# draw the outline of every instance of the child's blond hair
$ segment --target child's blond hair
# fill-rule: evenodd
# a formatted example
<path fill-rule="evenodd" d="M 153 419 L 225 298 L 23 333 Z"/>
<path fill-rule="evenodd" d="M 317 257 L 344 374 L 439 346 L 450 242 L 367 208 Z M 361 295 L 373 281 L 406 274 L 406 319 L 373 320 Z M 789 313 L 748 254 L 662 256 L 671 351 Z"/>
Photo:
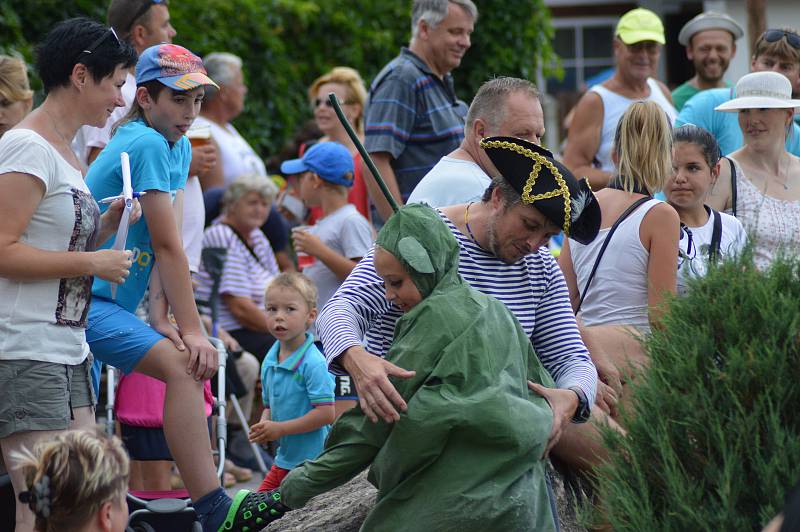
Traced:
<path fill-rule="evenodd" d="M 271 289 L 277 287 L 289 288 L 298 292 L 301 296 L 308 306 L 309 311 L 317 308 L 317 288 L 311 279 L 301 273 L 295 272 L 283 272 L 276 276 L 269 284 L 265 292 L 265 303 Z"/>
<path fill-rule="evenodd" d="M 26 450 L 15 455 L 25 476 L 28 502 L 36 517 L 36 530 L 44 532 L 71 530 L 76 530 L 86 525 L 105 502 L 121 500 L 127 490 L 129 473 L 129 460 L 119 438 L 108 436 L 98 428 L 92 429 L 67 431 L 58 434 L 50 440 L 37 443 L 32 451 Z"/>
<path fill-rule="evenodd" d="M 320 180 L 323 184 L 323 188 L 335 192 L 341 196 L 347 197 L 351 189 L 351 187 L 329 182 L 320 176 Z M 353 183 L 354 177 L 354 172 L 347 172 L 340 177 L 342 177 Z"/>

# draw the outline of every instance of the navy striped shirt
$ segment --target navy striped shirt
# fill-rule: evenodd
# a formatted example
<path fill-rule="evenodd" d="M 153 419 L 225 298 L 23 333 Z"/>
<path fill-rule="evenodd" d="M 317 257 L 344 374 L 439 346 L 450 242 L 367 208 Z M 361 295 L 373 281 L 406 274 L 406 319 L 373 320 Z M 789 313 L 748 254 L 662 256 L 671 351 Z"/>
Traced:
<path fill-rule="evenodd" d="M 459 273 L 472 287 L 503 302 L 522 325 L 542 363 L 560 388 L 577 386 L 582 389 L 590 406 L 595 403 L 597 373 L 579 333 L 563 276 L 557 264 L 545 247 L 510 265 L 484 250 L 462 233 L 441 211 L 437 211 L 456 238 L 460 247 Z M 403 313 L 385 300 L 382 280 L 374 270 L 372 249 L 359 263 L 322 310 L 317 320 L 317 329 L 324 346 L 326 359 L 334 372 L 342 371 L 333 360 L 353 345 L 363 345 L 368 352 L 384 357 L 391 345 L 396 321 Z"/>
<path fill-rule="evenodd" d="M 370 88 L 369 100 L 365 112 L 365 146 L 368 152 L 389 152 L 393 160 L 392 165 L 403 200 L 407 199 L 417 184 L 441 158 L 456 149 L 464 138 L 464 124 L 468 106 L 456 97 L 452 77 L 448 72 L 443 79 L 434 74 L 426 63 L 407 48 L 402 48 L 400 55 L 387 64 L 374 80 Z"/>

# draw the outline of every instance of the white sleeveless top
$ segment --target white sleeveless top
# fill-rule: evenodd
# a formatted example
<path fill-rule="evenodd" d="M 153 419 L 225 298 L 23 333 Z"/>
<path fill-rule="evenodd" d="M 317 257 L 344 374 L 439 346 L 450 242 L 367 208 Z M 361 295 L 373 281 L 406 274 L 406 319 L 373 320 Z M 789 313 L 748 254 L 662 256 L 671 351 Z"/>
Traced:
<path fill-rule="evenodd" d="M 614 165 L 611 159 L 614 137 L 618 122 L 623 114 L 632 103 L 641 100 L 629 99 L 598 84 L 588 89 L 600 95 L 603 105 L 603 121 L 599 148 L 595 156 L 601 170 L 608 172 L 614 172 Z M 642 100 L 653 100 L 667 113 L 670 125 L 674 124 L 677 114 L 676 110 L 666 97 L 655 79 L 648 78 L 647 83 L 651 94 Z"/>
<path fill-rule="evenodd" d="M 223 127 L 202 116 L 198 116 L 195 121 L 195 125 L 207 124 L 210 128 L 212 137 L 218 144 L 220 152 L 220 158 L 219 162 L 222 166 L 225 189 L 241 175 L 254 173 L 260 175 L 267 176 L 266 168 L 263 161 L 248 143 L 238 132 L 232 124 L 228 123 Z"/>
<path fill-rule="evenodd" d="M 739 163 L 734 158 L 728 157 L 734 162 L 737 176 L 737 211 L 736 216 L 748 232 L 748 237 L 753 243 L 754 260 L 756 267 L 762 270 L 766 269 L 783 250 L 786 254 L 797 255 L 800 251 L 800 201 L 781 200 L 765 194 L 756 187 L 744 174 Z M 732 210 L 727 212 L 732 214 Z"/>
<path fill-rule="evenodd" d="M 642 245 L 639 234 L 641 222 L 650 209 L 662 202 L 652 198 L 640 206 L 619 225 L 603 255 L 582 306 L 580 313 L 585 325 L 603 325 L 612 324 L 631 325 L 644 332 L 649 331 L 648 300 L 648 271 L 649 251 Z M 572 260 L 579 290 L 582 292 L 602 246 L 610 230 L 610 228 L 601 229 L 596 239 L 586 246 L 571 239 L 569 243 Z"/>

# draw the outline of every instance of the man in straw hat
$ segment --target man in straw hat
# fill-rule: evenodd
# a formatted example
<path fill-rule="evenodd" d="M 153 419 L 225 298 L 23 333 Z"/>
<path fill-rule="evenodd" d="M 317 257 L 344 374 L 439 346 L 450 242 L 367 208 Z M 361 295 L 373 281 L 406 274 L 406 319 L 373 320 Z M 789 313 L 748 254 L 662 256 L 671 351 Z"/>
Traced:
<path fill-rule="evenodd" d="M 597 373 L 580 336 L 561 271 L 545 246 L 550 237 L 562 231 L 579 241 L 590 242 L 598 234 L 600 220 L 599 206 L 586 181 L 579 181 L 546 150 L 530 142 L 509 137 L 489 137 L 479 143 L 496 169 L 492 181 L 479 202 L 451 206 L 436 211 L 459 245 L 459 273 L 474 288 L 501 301 L 519 321 L 544 367 L 552 376 L 557 388 L 541 390 L 553 408 L 554 420 L 547 447 L 551 449 L 569 423 L 587 420 L 596 395 Z M 387 377 L 411 378 L 415 373 L 382 359 L 392 345 L 396 322 L 403 313 L 384 299 L 384 281 L 377 275 L 371 250 L 359 263 L 321 312 L 317 324 L 327 358 L 334 372 L 346 370 L 356 382 L 363 411 L 372 421 L 396 422 L 408 406 Z"/>
<path fill-rule="evenodd" d="M 682 109 L 675 122 L 676 127 L 686 124 L 694 124 L 707 130 L 715 136 L 719 144 L 721 154 L 726 155 L 740 148 L 744 142 L 736 114 L 725 113 L 714 110 L 734 97 L 734 90 L 726 88 L 704 90 L 691 98 Z M 751 72 L 775 71 L 789 78 L 794 93 L 800 84 L 800 34 L 794 29 L 768 29 L 755 43 L 751 66 Z M 800 156 L 800 127 L 795 123 L 793 130 L 786 138 L 786 148 L 790 153 Z"/>
<path fill-rule="evenodd" d="M 736 52 L 736 41 L 744 34 L 743 29 L 734 19 L 725 14 L 709 11 L 698 15 L 686 23 L 681 30 L 678 37 L 680 44 L 686 47 L 687 58 L 692 62 L 695 72 L 694 76 L 673 91 L 672 96 L 676 108 L 679 112 L 686 101 L 699 92 L 708 89 L 729 86 L 722 78 Z"/>
<path fill-rule="evenodd" d="M 615 169 L 611 158 L 613 139 L 618 121 L 631 103 L 642 100 L 653 100 L 665 111 L 671 123 L 676 115 L 668 88 L 655 78 L 661 51 L 665 40 L 663 24 L 654 12 L 639 7 L 623 14 L 617 25 L 613 45 L 616 69 L 613 76 L 608 80 L 591 88 L 579 101 L 575 108 L 574 118 L 569 130 L 567 144 L 564 154 L 564 162 L 576 175 L 588 178 L 595 190 L 606 187 Z"/>

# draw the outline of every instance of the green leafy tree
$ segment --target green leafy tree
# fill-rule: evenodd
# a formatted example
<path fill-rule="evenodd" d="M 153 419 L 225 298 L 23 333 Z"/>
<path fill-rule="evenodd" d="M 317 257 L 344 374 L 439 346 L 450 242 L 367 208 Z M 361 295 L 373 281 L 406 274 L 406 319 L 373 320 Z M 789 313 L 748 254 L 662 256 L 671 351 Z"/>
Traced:
<path fill-rule="evenodd" d="M 800 476 L 800 342 L 800 260 L 778 260 L 768 272 L 758 272 L 747 257 L 712 270 L 707 277 L 694 284 L 688 297 L 673 300 L 664 321 L 664 330 L 656 330 L 646 345 L 652 365 L 636 386 L 634 415 L 628 422 L 628 437 L 607 434 L 613 458 L 600 476 L 600 491 L 606 517 L 616 531 L 759 530 L 782 508 L 784 495 Z"/>
<path fill-rule="evenodd" d="M 242 56 L 249 93 L 245 111 L 234 123 L 263 156 L 275 153 L 304 121 L 312 117 L 306 93 L 309 84 L 317 77 L 338 64 L 357 68 L 368 83 L 410 38 L 410 1 L 377 2 L 369 0 L 170 0 L 172 22 L 178 33 L 176 42 L 202 55 L 215 51 L 226 51 Z M 553 30 L 543 0 L 477 0 L 480 16 L 472 41 L 472 47 L 454 74 L 459 95 L 468 102 L 483 81 L 495 75 L 510 75 L 534 80 L 537 66 L 553 64 L 552 40 Z M 58 20 L 84 15 L 104 22 L 107 1 L 87 0 L 4 0 L 0 5 L 0 51 L 20 53 L 27 61 L 32 61 L 34 45 Z M 32 75 L 34 87 L 39 87 L 38 81 Z"/>

